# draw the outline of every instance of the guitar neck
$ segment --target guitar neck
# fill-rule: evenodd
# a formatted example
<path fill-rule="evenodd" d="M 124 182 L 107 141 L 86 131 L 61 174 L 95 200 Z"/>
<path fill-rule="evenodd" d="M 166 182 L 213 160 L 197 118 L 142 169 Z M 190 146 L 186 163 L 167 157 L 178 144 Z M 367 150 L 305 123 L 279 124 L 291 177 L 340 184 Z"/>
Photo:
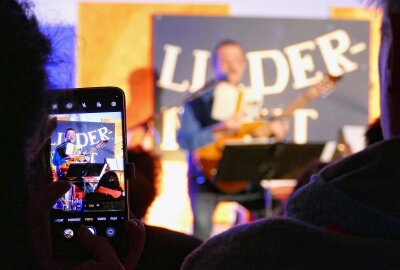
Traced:
<path fill-rule="evenodd" d="M 281 117 L 291 117 L 296 109 L 302 108 L 306 106 L 309 103 L 314 100 L 319 96 L 318 92 L 314 88 L 310 88 L 308 91 L 298 97 L 291 103 L 286 107 L 284 108 L 282 112 Z"/>
<path fill-rule="evenodd" d="M 93 146 L 87 154 L 88 155 L 90 155 L 97 151 L 99 149 L 105 146 L 105 144 L 109 141 L 107 140 L 108 141 L 103 141 L 94 147 Z"/>

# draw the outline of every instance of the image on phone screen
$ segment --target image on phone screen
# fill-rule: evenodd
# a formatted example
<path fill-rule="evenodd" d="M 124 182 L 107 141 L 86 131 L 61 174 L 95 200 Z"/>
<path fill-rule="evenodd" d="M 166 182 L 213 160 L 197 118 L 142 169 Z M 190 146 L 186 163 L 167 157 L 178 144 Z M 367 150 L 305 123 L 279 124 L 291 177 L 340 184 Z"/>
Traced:
<path fill-rule="evenodd" d="M 71 189 L 53 205 L 51 212 L 51 221 L 53 228 L 53 237 L 55 248 L 55 253 L 62 256 L 69 249 L 79 250 L 78 230 L 81 224 L 85 224 L 93 234 L 104 236 L 118 249 L 122 249 L 125 242 L 123 224 L 128 217 L 127 188 L 125 170 L 125 138 L 124 105 L 123 94 L 113 89 L 93 89 L 52 90 L 49 105 L 50 117 L 56 117 L 58 125 L 50 140 L 51 149 L 49 162 L 52 170 L 52 181 L 67 181 L 71 183 Z"/>

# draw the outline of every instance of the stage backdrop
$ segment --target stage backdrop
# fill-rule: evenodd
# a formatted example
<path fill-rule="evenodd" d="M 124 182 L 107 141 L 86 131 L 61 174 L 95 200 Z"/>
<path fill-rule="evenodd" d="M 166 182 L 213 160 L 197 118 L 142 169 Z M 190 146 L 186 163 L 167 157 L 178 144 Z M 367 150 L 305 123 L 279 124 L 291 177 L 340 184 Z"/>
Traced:
<path fill-rule="evenodd" d="M 78 16 L 78 43 L 77 84 L 81 87 L 104 85 L 118 86 L 125 92 L 127 108 L 127 129 L 133 129 L 153 115 L 153 91 L 154 81 L 151 57 L 152 39 L 152 16 L 158 14 L 191 15 L 201 15 L 216 16 L 229 14 L 229 6 L 218 4 L 157 4 L 135 3 L 83 3 L 78 4 L 79 11 Z"/>
<path fill-rule="evenodd" d="M 368 121 L 369 65 L 369 21 L 333 20 L 283 19 L 235 17 L 198 17 L 176 16 L 154 16 L 154 41 L 153 48 L 154 64 L 157 74 L 157 110 L 163 107 L 171 107 L 190 93 L 203 86 L 205 82 L 213 78 L 210 60 L 212 47 L 221 40 L 228 38 L 236 40 L 245 48 L 248 67 L 243 83 L 264 92 L 264 107 L 270 110 L 286 107 L 296 98 L 318 83 L 325 73 L 342 77 L 334 91 L 327 96 L 318 98 L 301 109 L 297 110 L 291 122 L 291 131 L 287 137 L 287 141 L 304 142 L 337 140 L 338 132 L 344 125 L 366 125 Z M 178 150 L 175 138 L 175 131 L 179 124 L 177 116 L 179 109 L 175 108 L 164 113 L 160 129 L 163 150 Z"/>

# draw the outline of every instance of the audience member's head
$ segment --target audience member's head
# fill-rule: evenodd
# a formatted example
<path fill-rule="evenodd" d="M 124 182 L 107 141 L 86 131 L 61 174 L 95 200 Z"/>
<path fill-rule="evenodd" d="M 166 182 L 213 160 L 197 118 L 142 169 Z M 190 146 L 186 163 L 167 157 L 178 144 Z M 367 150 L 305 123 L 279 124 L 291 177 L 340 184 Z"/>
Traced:
<path fill-rule="evenodd" d="M 300 174 L 297 179 L 297 183 L 293 191 L 293 192 L 305 185 L 309 182 L 312 175 L 319 172 L 321 169 L 328 165 L 328 163 L 320 161 L 319 159 L 315 159 L 317 160 L 310 161 L 304 168 Z"/>
<path fill-rule="evenodd" d="M 51 49 L 49 41 L 39 32 L 38 24 L 27 3 L 18 4 L 15 0 L 1 0 L 0 5 L 0 86 L 2 94 L 0 109 L 0 113 L 3 124 L 6 128 L 2 130 L 2 142 L 0 148 L 2 153 L 7 153 L 7 158 L 1 163 L 3 179 L 0 189 L 1 193 L 3 210 L 0 218 L 3 226 L 2 231 L 2 258 L 0 263 L 14 263 L 11 268 L 18 269 L 22 268 L 29 269 L 35 265 L 35 256 L 33 255 L 31 242 L 32 232 L 29 225 L 28 204 L 30 192 L 36 183 L 30 178 L 35 174 L 33 163 L 38 162 L 37 158 L 38 148 L 37 142 L 45 125 L 47 118 L 43 108 L 43 96 L 47 81 L 45 65 Z"/>
<path fill-rule="evenodd" d="M 375 121 L 368 125 L 365 135 L 366 145 L 368 146 L 381 141 L 384 139 L 383 136 L 382 129 L 380 121 L 380 118 L 377 118 Z"/>
<path fill-rule="evenodd" d="M 160 182 L 161 172 L 161 160 L 157 155 L 151 152 L 147 151 L 140 147 L 137 147 L 132 149 L 128 150 L 128 161 L 134 164 L 135 170 L 135 178 L 130 182 L 129 189 L 131 210 L 136 218 L 140 219 L 144 218 L 149 208 L 155 199 L 158 193 L 158 186 Z"/>
<path fill-rule="evenodd" d="M 101 187 L 102 187 L 114 190 L 123 191 L 120 185 L 118 175 L 113 171 L 108 171 L 101 177 L 97 186 L 96 185 L 96 190 Z"/>
<path fill-rule="evenodd" d="M 97 194 L 101 194 L 107 198 L 112 200 L 115 199 L 121 199 L 123 190 L 121 187 L 117 173 L 113 171 L 108 171 L 101 177 L 94 191 L 96 195 Z"/>

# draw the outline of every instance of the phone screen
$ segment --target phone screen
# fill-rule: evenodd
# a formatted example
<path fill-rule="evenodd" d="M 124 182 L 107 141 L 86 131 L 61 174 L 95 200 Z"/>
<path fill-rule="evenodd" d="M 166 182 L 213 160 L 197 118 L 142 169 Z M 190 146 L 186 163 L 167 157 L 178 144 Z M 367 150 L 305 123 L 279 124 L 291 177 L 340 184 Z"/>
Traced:
<path fill-rule="evenodd" d="M 119 88 L 109 87 L 97 87 L 62 90 L 54 90 L 48 91 L 48 102 L 49 116 L 57 118 L 58 126 L 50 138 L 51 150 L 49 163 L 52 169 L 52 181 L 69 181 L 72 185 L 71 189 L 53 205 L 50 215 L 52 227 L 53 247 L 54 257 L 61 259 L 80 259 L 90 256 L 81 246 L 78 234 L 80 224 L 86 225 L 93 234 L 99 235 L 108 239 L 120 255 L 126 251 L 128 241 L 124 229 L 124 223 L 129 217 L 126 171 L 125 109 L 124 94 Z"/>

